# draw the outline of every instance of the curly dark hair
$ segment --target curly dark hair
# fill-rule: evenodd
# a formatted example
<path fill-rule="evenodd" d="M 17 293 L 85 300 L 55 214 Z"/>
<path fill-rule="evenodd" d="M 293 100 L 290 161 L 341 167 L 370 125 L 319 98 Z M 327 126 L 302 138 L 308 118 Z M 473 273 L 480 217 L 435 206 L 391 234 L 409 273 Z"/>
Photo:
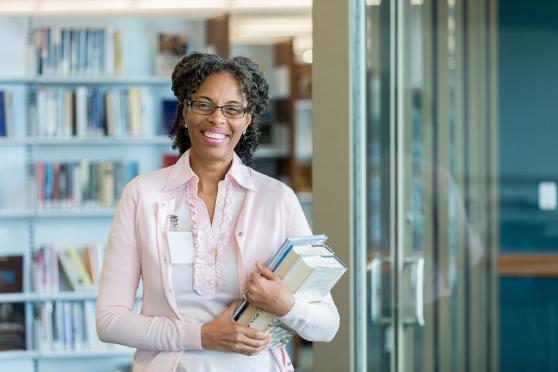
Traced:
<path fill-rule="evenodd" d="M 172 89 L 179 103 L 176 111 L 174 120 L 169 135 L 173 141 L 172 149 L 178 148 L 181 155 L 191 147 L 191 142 L 187 129 L 184 124 L 184 110 L 185 106 L 207 77 L 212 74 L 225 72 L 229 73 L 237 79 L 248 101 L 247 113 L 251 115 L 251 122 L 234 149 L 245 165 L 254 167 L 253 155 L 257 146 L 260 133 L 259 127 L 261 115 L 267 106 L 269 98 L 269 86 L 262 71 L 257 64 L 247 57 L 235 57 L 231 59 L 226 59 L 216 55 L 193 52 L 180 60 L 175 67 L 172 76 Z"/>

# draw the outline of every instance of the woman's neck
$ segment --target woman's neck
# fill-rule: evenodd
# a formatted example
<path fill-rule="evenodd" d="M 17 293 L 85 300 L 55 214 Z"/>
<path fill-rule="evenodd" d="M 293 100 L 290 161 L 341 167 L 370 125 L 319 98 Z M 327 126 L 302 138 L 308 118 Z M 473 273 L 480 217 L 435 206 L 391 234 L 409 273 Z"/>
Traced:
<path fill-rule="evenodd" d="M 190 166 L 199 179 L 198 191 L 205 193 L 216 193 L 217 191 L 219 181 L 223 180 L 232 163 L 232 158 L 227 161 L 210 161 L 202 160 L 194 156 L 190 156 Z"/>

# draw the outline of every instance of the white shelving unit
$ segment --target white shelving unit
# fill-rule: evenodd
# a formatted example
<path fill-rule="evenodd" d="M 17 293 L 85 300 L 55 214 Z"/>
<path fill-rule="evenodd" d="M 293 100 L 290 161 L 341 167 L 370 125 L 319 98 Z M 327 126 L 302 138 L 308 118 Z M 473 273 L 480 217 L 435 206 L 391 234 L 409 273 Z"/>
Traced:
<path fill-rule="evenodd" d="M 132 349 L 121 347 L 106 349 L 90 348 L 63 350 L 41 350 L 36 346 L 37 332 L 34 313 L 45 303 L 78 303 L 96 300 L 96 291 L 79 292 L 63 291 L 52 293 L 36 293 L 32 287 L 31 260 L 37 247 L 49 243 L 59 248 L 78 247 L 105 241 L 115 209 L 98 207 L 38 208 L 33 177 L 30 170 L 37 161 L 61 162 L 87 160 L 93 162 L 125 159 L 137 161 L 140 173 L 160 168 L 163 155 L 172 152 L 170 138 L 162 133 L 160 103 L 163 98 L 172 98 L 170 76 L 152 76 L 156 32 L 187 32 L 197 50 L 205 45 L 204 19 L 197 19 L 141 17 L 101 18 L 39 17 L 3 17 L 0 23 L 0 35 L 29 35 L 33 28 L 47 26 L 60 26 L 78 28 L 96 27 L 118 29 L 122 32 L 124 67 L 121 75 L 107 76 L 35 76 L 27 69 L 29 54 L 25 45 L 27 36 L 6 40 L 19 45 L 10 44 L 13 49 L 8 62 L 0 62 L 0 75 L 11 75 L 0 77 L 0 90 L 10 90 L 13 95 L 14 135 L 9 138 L 0 138 L 0 255 L 22 255 L 24 259 L 23 275 L 24 281 L 23 293 L 0 294 L 0 304 L 22 304 L 24 308 L 26 350 L 0 351 L 0 370 L 26 372 L 71 371 L 85 372 L 110 371 L 129 366 L 132 360 Z M 79 86 L 107 88 L 142 87 L 149 91 L 153 101 L 153 114 L 143 137 L 40 137 L 28 135 L 34 117 L 30 114 L 33 104 L 32 94 L 39 87 L 51 88 L 64 87 L 72 89 Z"/>

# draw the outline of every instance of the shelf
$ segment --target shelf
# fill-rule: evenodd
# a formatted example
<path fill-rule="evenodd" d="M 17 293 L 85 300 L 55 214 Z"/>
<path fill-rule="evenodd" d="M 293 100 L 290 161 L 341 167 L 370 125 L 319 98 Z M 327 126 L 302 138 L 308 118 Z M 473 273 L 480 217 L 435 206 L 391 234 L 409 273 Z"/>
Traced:
<path fill-rule="evenodd" d="M 14 350 L 12 351 L 0 351 L 0 360 L 15 359 L 34 359 L 38 357 L 39 353 L 35 351 L 19 350 Z"/>
<path fill-rule="evenodd" d="M 274 2 L 263 4 L 256 0 L 206 0 L 202 2 L 194 0 L 184 0 L 178 1 L 174 0 L 158 1 L 136 0 L 121 0 L 85 2 L 73 1 L 38 0 L 36 1 L 19 1 L 4 9 L 0 9 L 0 15 L 7 16 L 31 16 L 35 17 L 56 16 L 86 17 L 141 16 L 151 17 L 174 16 L 179 16 L 191 19 L 203 19 L 228 13 L 232 15 L 243 16 L 249 15 L 260 16 L 266 15 L 273 16 L 311 16 L 312 2 L 308 0 L 285 0 L 281 2 Z"/>
<path fill-rule="evenodd" d="M 93 300 L 97 298 L 97 291 L 79 292 L 68 291 L 66 292 L 40 293 L 31 292 L 27 293 L 8 293 L 0 294 L 0 303 L 25 302 L 37 302 L 50 301 L 65 300 L 70 301 Z"/>
<path fill-rule="evenodd" d="M 96 300 L 98 294 L 96 290 L 89 290 L 87 291 L 82 291 L 78 292 L 74 291 L 66 291 L 47 293 L 38 293 L 34 292 L 22 293 L 4 293 L 0 294 L 0 303 L 10 303 L 33 302 L 58 301 L 73 301 Z M 141 291 L 138 291 L 136 298 L 141 300 L 142 296 Z"/>
<path fill-rule="evenodd" d="M 42 138 L 38 137 L 20 138 L 0 138 L 0 146 L 19 146 L 23 145 L 42 146 L 64 146 L 87 145 L 104 145 L 108 146 L 119 145 L 154 145 L 169 146 L 169 150 L 172 144 L 172 140 L 166 135 L 158 135 L 149 137 L 81 137 L 59 138 Z M 254 156 L 258 158 L 288 157 L 288 149 L 271 146 L 261 146 L 257 148 Z"/>
<path fill-rule="evenodd" d="M 83 358 L 92 357 L 115 356 L 128 356 L 133 354 L 134 350 L 130 348 L 116 348 L 118 349 L 100 350 L 80 350 L 72 351 L 68 350 L 60 351 L 41 351 L 43 352 L 35 351 L 20 350 L 8 351 L 0 351 L 0 360 L 17 359 L 57 359 L 61 358 L 65 359 L 70 358 Z"/>
<path fill-rule="evenodd" d="M 115 208 L 81 208 L 79 209 L 45 209 L 41 210 L 21 209 L 12 209 L 0 210 L 0 219 L 35 218 L 57 218 L 80 217 L 112 217 L 115 212 Z"/>
<path fill-rule="evenodd" d="M 48 85 L 119 85 L 164 85 L 171 86 L 171 81 L 170 76 L 121 76 L 117 75 L 111 76 L 102 75 L 98 76 L 89 76 L 72 75 L 68 76 L 53 76 L 23 77 L 16 78 L 4 77 L 0 77 L 0 84 L 25 84 Z"/>
<path fill-rule="evenodd" d="M 109 146 L 114 145 L 167 145 L 171 146 L 171 141 L 169 137 L 165 135 L 155 135 L 157 136 L 141 137 L 86 137 L 50 138 L 34 137 L 22 138 L 0 138 L 0 146 L 7 145 L 5 146 L 13 145 L 11 146 L 24 145 L 47 146 L 52 145 L 56 146 L 91 145 L 105 145 Z"/>

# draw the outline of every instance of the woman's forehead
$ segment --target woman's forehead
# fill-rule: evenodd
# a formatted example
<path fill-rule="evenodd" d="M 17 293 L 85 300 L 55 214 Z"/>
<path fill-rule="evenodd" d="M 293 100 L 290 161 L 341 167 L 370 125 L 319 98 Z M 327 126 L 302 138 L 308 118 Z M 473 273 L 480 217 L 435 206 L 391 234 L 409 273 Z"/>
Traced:
<path fill-rule="evenodd" d="M 193 92 L 193 95 L 204 95 L 208 94 L 220 96 L 233 97 L 244 100 L 245 96 L 242 87 L 242 85 L 235 76 L 227 72 L 221 72 L 208 75 L 203 81 L 197 90 Z"/>

